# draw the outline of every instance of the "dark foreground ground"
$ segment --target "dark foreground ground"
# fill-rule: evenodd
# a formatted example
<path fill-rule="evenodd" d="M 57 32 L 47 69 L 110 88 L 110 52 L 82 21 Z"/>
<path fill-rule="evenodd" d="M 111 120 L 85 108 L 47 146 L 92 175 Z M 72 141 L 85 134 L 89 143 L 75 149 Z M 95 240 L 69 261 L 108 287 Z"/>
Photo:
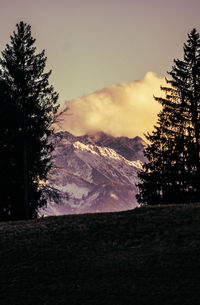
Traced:
<path fill-rule="evenodd" d="M 133 211 L 117 213 L 51 217 L 35 221 L 0 223 L 0 305 L 16 305 L 47 305 L 68 304 L 85 305 L 152 304 L 156 305 L 173 304 L 200 304 L 200 204 L 196 205 L 146 208 L 139 208 Z"/>

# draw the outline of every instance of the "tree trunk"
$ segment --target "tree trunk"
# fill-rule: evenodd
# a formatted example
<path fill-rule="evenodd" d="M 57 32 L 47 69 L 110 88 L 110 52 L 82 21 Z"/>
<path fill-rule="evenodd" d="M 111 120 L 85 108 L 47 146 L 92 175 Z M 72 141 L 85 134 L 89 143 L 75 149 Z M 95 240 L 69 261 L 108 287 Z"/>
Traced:
<path fill-rule="evenodd" d="M 29 200 L 28 182 L 28 159 L 27 142 L 27 120 L 26 115 L 25 104 L 24 106 L 24 141 L 24 203 L 25 215 L 26 219 L 30 219 L 30 215 Z"/>

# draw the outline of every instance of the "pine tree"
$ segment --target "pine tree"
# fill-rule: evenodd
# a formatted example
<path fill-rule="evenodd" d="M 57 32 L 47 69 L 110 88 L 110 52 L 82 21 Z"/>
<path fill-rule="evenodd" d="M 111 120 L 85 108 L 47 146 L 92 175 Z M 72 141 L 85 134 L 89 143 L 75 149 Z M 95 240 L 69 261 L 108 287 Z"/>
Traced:
<path fill-rule="evenodd" d="M 17 29 L 11 37 L 11 43 L 6 45 L 5 49 L 2 53 L 2 58 L 0 61 L 1 68 L 0 82 L 3 84 L 0 96 L 1 114 L 4 118 L 1 123 L 4 127 L 1 134 L 1 147 L 4 147 L 4 169 L 3 174 L 5 181 L 3 185 L 8 184 L 9 188 L 4 194 L 4 203 L 0 203 L 0 219 L 28 219 L 37 217 L 38 209 L 47 203 L 41 189 L 41 181 L 46 181 L 47 174 L 51 166 L 51 159 L 50 154 L 53 148 L 49 138 L 53 131 L 52 124 L 54 122 L 58 106 L 57 104 L 58 96 L 53 87 L 49 85 L 49 77 L 52 71 L 44 72 L 47 58 L 46 59 L 44 50 L 40 53 L 36 54 L 35 40 L 31 34 L 31 26 L 23 22 L 16 25 Z"/>
<path fill-rule="evenodd" d="M 187 42 L 184 46 L 184 60 L 174 60 L 174 65 L 169 73 L 171 80 L 167 80 L 168 86 L 160 88 L 165 92 L 165 98 L 154 97 L 162 106 L 162 110 L 158 115 L 158 121 L 154 131 L 150 134 L 145 135 L 149 143 L 145 153 L 148 161 L 144 164 L 143 169 L 139 174 L 140 182 L 138 185 L 139 189 L 139 193 L 137 196 L 138 202 L 144 204 L 153 204 L 189 202 L 199 201 L 200 197 L 200 39 L 199 35 L 194 28 L 189 35 Z"/>
<path fill-rule="evenodd" d="M 7 88 L 5 83 L 1 79 L 0 82 L 0 138 L 0 166 L 1 172 L 0 179 L 1 193 L 0 210 L 0 214 L 5 221 L 7 219 L 6 214 L 7 216 L 10 194 L 9 196 L 10 191 L 9 190 L 12 183 L 12 166 L 13 160 L 12 156 L 13 138 L 12 136 L 14 128 L 14 124 L 13 111 L 12 104 L 9 97 Z M 8 115 L 9 112 L 9 117 Z"/>

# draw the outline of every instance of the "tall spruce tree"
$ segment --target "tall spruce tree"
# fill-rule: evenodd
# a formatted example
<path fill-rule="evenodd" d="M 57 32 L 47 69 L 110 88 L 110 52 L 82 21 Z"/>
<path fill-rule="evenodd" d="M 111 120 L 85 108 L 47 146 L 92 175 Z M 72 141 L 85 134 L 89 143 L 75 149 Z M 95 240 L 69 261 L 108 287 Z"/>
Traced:
<path fill-rule="evenodd" d="M 167 81 L 168 86 L 160 88 L 165 92 L 165 98 L 154 97 L 162 106 L 162 110 L 158 115 L 158 121 L 154 131 L 146 135 L 149 144 L 144 152 L 148 160 L 143 167 L 143 171 L 139 172 L 140 183 L 138 184 L 139 190 L 137 197 L 138 202 L 144 204 L 155 204 L 170 203 L 193 202 L 200 200 L 200 39 L 199 34 L 194 28 L 188 35 L 188 39 L 186 44 L 184 44 L 184 60 L 174 60 L 174 65 L 169 73 L 171 79 Z"/>
<path fill-rule="evenodd" d="M 1 179 L 1 186 L 4 196 L 0 203 L 0 220 L 19 219 L 29 219 L 37 217 L 38 209 L 46 204 L 46 200 L 41 189 L 41 181 L 45 181 L 49 170 L 51 166 L 51 159 L 50 154 L 53 148 L 48 138 L 53 133 L 52 123 L 54 122 L 58 106 L 57 104 L 58 96 L 53 87 L 49 85 L 49 77 L 52 71 L 44 72 L 47 59 L 44 50 L 40 53 L 36 54 L 35 40 L 31 34 L 31 26 L 23 22 L 16 25 L 17 29 L 11 37 L 11 43 L 7 44 L 0 60 L 0 112 L 1 123 L 0 142 L 0 154 L 5 157 L 1 161 L 1 176 L 3 176 L 3 182 Z"/>

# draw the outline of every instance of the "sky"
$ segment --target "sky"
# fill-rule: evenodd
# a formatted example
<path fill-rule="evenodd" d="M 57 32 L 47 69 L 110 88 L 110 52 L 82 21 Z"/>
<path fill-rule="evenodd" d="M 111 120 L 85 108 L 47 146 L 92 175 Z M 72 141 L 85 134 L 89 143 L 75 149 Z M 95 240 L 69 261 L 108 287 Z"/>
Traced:
<path fill-rule="evenodd" d="M 32 25 L 32 34 L 36 39 L 36 44 L 38 52 L 45 48 L 47 59 L 47 69 L 53 70 L 50 82 L 59 93 L 59 103 L 63 106 L 71 105 L 70 116 L 64 116 L 70 122 L 65 124 L 66 128 L 77 134 L 81 134 L 87 131 L 99 129 L 110 120 L 117 116 L 121 127 L 117 126 L 117 118 L 115 118 L 116 124 L 104 130 L 114 135 L 123 135 L 132 136 L 142 133 L 153 126 L 158 108 L 152 98 L 153 94 L 160 94 L 159 85 L 173 64 L 173 58 L 182 58 L 183 52 L 183 43 L 187 40 L 187 35 L 195 26 L 199 31 L 200 19 L 200 0 L 89 0 L 0 0 L 0 52 L 10 40 L 10 36 L 15 28 L 16 23 L 22 20 Z M 120 85 L 127 92 L 132 90 L 131 94 L 119 93 Z M 132 132 L 125 127 L 129 122 L 132 123 Z M 149 88 L 151 82 L 152 92 L 148 89 L 143 90 L 145 85 Z M 102 106 L 104 104 L 105 116 L 105 124 L 103 122 L 104 112 Z M 89 110 L 91 120 L 88 120 L 87 109 Z M 114 105 L 122 103 L 118 110 Z M 138 97 L 143 94 L 143 103 Z M 108 115 L 106 109 L 114 113 Z M 138 123 L 138 115 L 142 116 Z M 127 108 L 127 98 L 130 106 Z M 143 129 L 138 126 L 146 125 Z M 136 86 L 139 90 L 136 95 Z M 141 110 L 135 111 L 138 106 Z M 131 95 L 134 99 L 130 102 Z M 135 104 L 132 109 L 130 104 Z M 145 91 L 149 92 L 145 97 Z M 155 110 L 152 114 L 151 108 Z M 113 108 L 108 105 L 113 104 Z M 145 123 L 149 120 L 149 125 Z"/>

